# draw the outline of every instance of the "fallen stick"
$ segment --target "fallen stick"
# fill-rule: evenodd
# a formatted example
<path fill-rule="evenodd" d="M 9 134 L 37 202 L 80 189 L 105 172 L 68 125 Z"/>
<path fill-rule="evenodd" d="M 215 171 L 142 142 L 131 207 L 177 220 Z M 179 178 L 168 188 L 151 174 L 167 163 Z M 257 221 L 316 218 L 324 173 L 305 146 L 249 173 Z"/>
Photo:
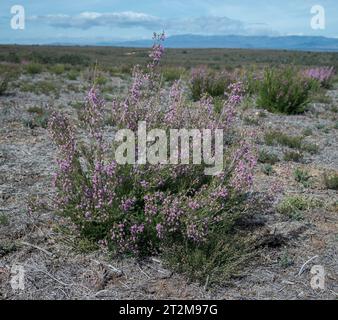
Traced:
<path fill-rule="evenodd" d="M 23 241 L 19 242 L 23 245 L 29 246 L 39 250 L 43 252 L 49 256 L 53 256 L 53 253 L 50 252 L 45 249 L 33 244 Z"/>
<path fill-rule="evenodd" d="M 301 267 L 299 272 L 298 275 L 299 276 L 302 274 L 307 264 L 308 264 L 317 258 L 318 258 L 318 255 L 315 256 L 311 258 L 302 265 L 302 267 Z"/>
<path fill-rule="evenodd" d="M 122 275 L 123 273 L 123 271 L 109 264 L 104 263 L 96 260 L 94 259 L 89 259 L 98 265 L 102 265 L 107 267 L 113 270 L 114 272 Z"/>

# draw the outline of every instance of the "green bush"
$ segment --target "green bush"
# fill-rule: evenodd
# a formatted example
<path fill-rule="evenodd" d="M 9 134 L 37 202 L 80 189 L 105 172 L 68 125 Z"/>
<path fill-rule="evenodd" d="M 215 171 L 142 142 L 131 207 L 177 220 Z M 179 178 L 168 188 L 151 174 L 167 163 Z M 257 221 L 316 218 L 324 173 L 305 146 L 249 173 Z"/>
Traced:
<path fill-rule="evenodd" d="M 21 91 L 26 92 L 30 92 L 34 93 L 38 95 L 43 94 L 47 95 L 56 94 L 58 93 L 59 89 L 53 82 L 49 81 L 43 81 L 45 80 L 32 83 L 34 82 L 23 82 L 21 85 Z"/>
<path fill-rule="evenodd" d="M 304 143 L 302 147 L 302 150 L 311 154 L 317 154 L 319 151 L 319 146 L 317 144 L 311 143 Z"/>
<path fill-rule="evenodd" d="M 303 154 L 301 152 L 297 151 L 286 151 L 284 154 L 284 160 L 286 161 L 301 162 L 303 159 Z"/>
<path fill-rule="evenodd" d="M 325 173 L 324 176 L 324 183 L 327 189 L 336 190 L 338 190 L 338 173 L 335 173 L 331 175 L 329 175 Z"/>
<path fill-rule="evenodd" d="M 268 153 L 267 151 L 263 150 L 262 149 L 259 153 L 258 161 L 261 163 L 264 163 L 272 165 L 276 164 L 278 161 L 279 163 L 279 159 L 277 155 L 273 153 Z"/>
<path fill-rule="evenodd" d="M 57 75 L 60 75 L 64 73 L 65 71 L 65 66 L 62 64 L 58 64 L 51 66 L 50 69 L 51 72 Z"/>
<path fill-rule="evenodd" d="M 314 81 L 302 77 L 298 72 L 291 68 L 275 69 L 277 68 L 270 68 L 265 70 L 264 75 L 259 87 L 257 103 L 258 106 L 266 109 L 271 112 L 290 114 L 298 114 L 304 112 L 309 99 L 310 93 L 314 86 Z"/>
<path fill-rule="evenodd" d="M 282 214 L 287 216 L 293 220 L 302 220 L 303 218 L 303 212 L 309 209 L 311 206 L 308 199 L 305 198 L 300 196 L 291 196 L 285 198 L 279 203 L 277 207 L 277 211 Z"/>
<path fill-rule="evenodd" d="M 273 172 L 273 168 L 271 164 L 263 164 L 262 168 L 261 169 L 263 173 L 269 176 L 273 174 L 274 170 Z"/>
<path fill-rule="evenodd" d="M 264 137 L 265 141 L 266 144 L 272 146 L 276 144 L 286 146 L 293 149 L 302 149 L 302 145 L 303 137 L 301 136 L 290 136 L 281 132 L 282 131 L 270 131 L 266 133 Z"/>
<path fill-rule="evenodd" d="M 48 126 L 49 119 L 50 117 L 50 112 L 48 111 L 46 111 L 41 114 L 37 113 L 30 119 L 24 121 L 24 125 L 30 128 L 31 129 L 37 128 L 38 127 L 46 129 Z"/>
<path fill-rule="evenodd" d="M 6 215 L 2 214 L 0 214 L 0 226 L 8 226 L 10 224 L 9 221 L 8 217 Z"/>
<path fill-rule="evenodd" d="M 245 91 L 249 96 L 255 95 L 259 92 L 260 84 L 262 76 L 260 72 L 259 72 L 255 69 L 251 69 L 246 71 L 244 77 L 243 81 L 245 85 Z"/>
<path fill-rule="evenodd" d="M 207 94 L 212 97 L 224 97 L 227 90 L 229 86 L 234 80 L 234 75 L 226 71 L 218 72 L 212 71 L 204 67 L 200 67 L 192 70 L 190 85 L 191 95 L 193 100 L 196 101 L 200 100 L 203 95 Z"/>
<path fill-rule="evenodd" d="M 75 70 L 71 70 L 67 75 L 68 80 L 77 80 L 77 79 L 79 75 L 79 73 Z"/>
<path fill-rule="evenodd" d="M 32 74 L 32 75 L 41 73 L 43 69 L 42 65 L 37 63 L 31 63 L 27 65 L 26 65 L 25 69 L 28 74 Z"/>
<path fill-rule="evenodd" d="M 100 86 L 104 86 L 108 81 L 108 80 L 104 75 L 100 75 L 95 79 L 95 83 Z"/>
<path fill-rule="evenodd" d="M 8 84 L 9 80 L 7 75 L 1 76 L 0 79 L 0 95 L 3 95 L 6 91 L 8 87 Z"/>
<path fill-rule="evenodd" d="M 163 77 L 165 81 L 172 82 L 176 80 L 179 80 L 183 74 L 185 70 L 182 68 L 168 67 L 163 69 Z"/>
<path fill-rule="evenodd" d="M 18 68 L 13 66 L 14 65 L 5 65 L 1 66 L 0 64 L 0 95 L 2 95 L 7 91 L 9 83 L 14 80 L 18 78 L 19 74 L 19 70 Z"/>
<path fill-rule="evenodd" d="M 308 188 L 310 185 L 310 179 L 311 177 L 308 171 L 297 168 L 294 172 L 293 174 L 296 181 L 300 183 L 306 188 Z"/>

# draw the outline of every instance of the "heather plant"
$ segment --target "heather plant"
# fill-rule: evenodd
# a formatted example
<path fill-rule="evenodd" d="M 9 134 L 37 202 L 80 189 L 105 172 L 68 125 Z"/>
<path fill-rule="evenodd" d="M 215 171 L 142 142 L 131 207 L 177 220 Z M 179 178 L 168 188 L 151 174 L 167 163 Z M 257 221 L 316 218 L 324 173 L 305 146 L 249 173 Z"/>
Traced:
<path fill-rule="evenodd" d="M 335 68 L 333 67 L 319 67 L 315 68 L 312 68 L 308 69 L 303 72 L 303 76 L 306 78 L 311 79 L 318 81 L 321 86 L 325 88 L 329 88 L 332 84 L 333 79 L 335 75 Z"/>
<path fill-rule="evenodd" d="M 174 81 L 169 90 L 163 89 L 158 67 L 164 51 L 162 43 L 165 34 L 154 34 L 155 43 L 149 56 L 150 61 L 145 69 L 135 65 L 132 74 L 132 82 L 127 95 L 113 101 L 110 115 L 106 113 L 107 105 L 94 85 L 86 96 L 82 126 L 75 126 L 64 114 L 54 113 L 49 124 L 52 139 L 58 147 L 57 169 L 53 177 L 53 182 L 57 192 L 56 204 L 62 214 L 71 219 L 82 237 L 107 247 L 115 253 L 140 256 L 161 253 L 175 268 L 176 262 L 175 258 L 184 253 L 185 259 L 181 266 L 185 273 L 199 267 L 197 272 L 190 273 L 191 277 L 204 278 L 208 275 L 214 281 L 219 273 L 226 272 L 239 263 L 243 257 L 238 253 L 246 251 L 243 243 L 224 243 L 225 239 L 236 239 L 235 224 L 247 211 L 247 201 L 252 183 L 256 159 L 250 143 L 235 133 L 233 126 L 235 107 L 241 100 L 241 84 L 234 84 L 229 87 L 229 94 L 220 113 L 216 112 L 211 96 L 203 96 L 199 102 L 194 103 L 189 100 L 180 81 Z M 107 115 L 113 128 L 137 132 L 139 121 L 145 121 L 148 129 L 199 129 L 206 128 L 223 130 L 227 138 L 220 142 L 225 151 L 223 170 L 216 175 L 205 175 L 206 164 L 154 164 L 139 162 L 132 164 L 121 164 L 113 157 L 121 142 L 108 135 L 105 126 Z M 139 144 L 145 143 L 152 148 L 157 141 L 144 141 L 138 136 L 133 149 L 138 161 L 142 160 Z"/>
<path fill-rule="evenodd" d="M 264 75 L 259 87 L 257 103 L 258 106 L 266 109 L 271 112 L 290 114 L 296 114 L 304 112 L 314 85 L 313 80 L 304 78 L 296 71 L 292 68 L 284 68 L 280 69 L 274 68 L 265 69 Z"/>
<path fill-rule="evenodd" d="M 218 72 L 209 70 L 206 66 L 201 66 L 196 68 L 192 69 L 191 74 L 190 87 L 192 99 L 196 101 L 200 100 L 205 94 L 207 94 L 212 97 L 223 97 L 231 83 L 235 82 L 236 77 L 233 73 L 226 71 Z"/>

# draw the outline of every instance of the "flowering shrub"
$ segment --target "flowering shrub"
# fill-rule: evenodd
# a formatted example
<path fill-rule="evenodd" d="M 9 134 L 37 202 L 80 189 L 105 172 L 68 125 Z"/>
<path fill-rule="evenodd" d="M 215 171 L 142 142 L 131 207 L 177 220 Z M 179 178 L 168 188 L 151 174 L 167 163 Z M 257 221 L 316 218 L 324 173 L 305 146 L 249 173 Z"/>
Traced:
<path fill-rule="evenodd" d="M 304 112 L 306 105 L 309 101 L 309 97 L 314 84 L 313 80 L 304 78 L 291 68 L 287 68 L 279 69 L 271 68 L 265 70 L 263 79 L 260 84 L 258 94 L 258 98 L 257 103 L 259 107 L 263 107 L 272 112 L 277 112 L 289 114 L 295 114 Z"/>
<path fill-rule="evenodd" d="M 216 73 L 216 72 L 207 69 L 207 67 L 202 66 L 193 69 L 191 73 L 190 88 L 193 101 L 198 101 L 203 95 L 207 94 L 213 97 L 223 97 L 228 87 L 231 83 L 235 81 L 235 75 L 226 71 Z"/>
<path fill-rule="evenodd" d="M 161 88 L 157 67 L 163 54 L 162 42 L 165 35 L 154 35 L 156 42 L 150 54 L 151 61 L 144 72 L 136 65 L 133 71 L 131 84 L 128 95 L 113 102 L 111 114 L 105 115 L 105 103 L 94 86 L 87 95 L 83 125 L 80 132 L 64 115 L 56 113 L 52 116 L 49 126 L 53 140 L 58 147 L 57 170 L 53 179 L 57 192 L 56 200 L 58 207 L 63 214 L 71 219 L 83 236 L 107 246 L 116 253 L 132 254 L 137 256 L 179 250 L 192 257 L 203 256 L 206 260 L 213 259 L 203 270 L 204 274 L 210 272 L 214 265 L 222 266 L 227 264 L 230 253 L 220 255 L 229 245 L 221 245 L 226 237 L 233 233 L 233 225 L 245 210 L 247 194 L 252 184 L 253 172 L 256 160 L 249 143 L 242 139 L 233 132 L 234 108 L 241 100 L 242 89 L 240 82 L 229 87 L 229 94 L 220 115 L 215 112 L 212 97 L 203 97 L 197 104 L 187 100 L 181 81 L 175 81 L 169 91 Z M 109 116 L 115 129 L 119 128 L 137 130 L 138 121 L 147 121 L 147 129 L 160 128 L 167 130 L 174 128 L 202 128 L 223 129 L 226 135 L 222 145 L 225 149 L 224 170 L 219 175 L 209 176 L 204 174 L 205 164 L 178 164 L 174 165 L 156 164 L 118 164 L 112 155 L 117 146 L 115 141 L 110 145 L 110 138 L 104 126 L 105 116 Z M 212 258 L 212 249 L 217 253 L 217 258 Z M 187 263 L 192 266 L 192 260 Z"/>
<path fill-rule="evenodd" d="M 329 88 L 332 82 L 332 80 L 335 74 L 335 68 L 333 67 L 317 67 L 319 68 L 314 68 L 308 69 L 303 72 L 304 77 L 309 79 L 313 79 L 319 82 L 321 86 L 325 88 Z"/>

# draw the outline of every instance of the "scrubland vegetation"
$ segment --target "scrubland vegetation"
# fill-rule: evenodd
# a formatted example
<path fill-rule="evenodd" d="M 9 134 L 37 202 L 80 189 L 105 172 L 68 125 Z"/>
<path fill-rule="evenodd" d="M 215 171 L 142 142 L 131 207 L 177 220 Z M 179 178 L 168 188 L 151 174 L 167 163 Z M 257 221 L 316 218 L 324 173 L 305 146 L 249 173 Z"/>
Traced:
<path fill-rule="evenodd" d="M 337 120 L 337 81 L 338 53 L 204 49 L 164 49 L 161 36 L 156 38 L 152 49 L 71 47 L 37 47 L 0 46 L 0 91 L 3 132 L 0 165 L 4 165 L 13 152 L 4 137 L 21 125 L 22 135 L 43 139 L 50 158 L 40 163 L 41 168 L 48 167 L 48 200 L 28 189 L 27 207 L 20 203 L 20 212 L 26 210 L 33 227 L 27 231 L 30 236 L 41 229 L 54 230 L 48 235 L 54 243 L 67 243 L 69 249 L 87 256 L 97 252 L 104 253 L 113 261 L 136 261 L 136 266 L 152 259 L 160 259 L 164 267 L 197 284 L 203 290 L 219 290 L 235 279 L 243 279 L 263 266 L 285 276 L 292 282 L 297 265 L 310 257 L 301 255 L 305 249 L 315 256 L 317 247 L 310 245 L 313 238 L 326 238 L 321 253 L 328 264 L 337 240 L 333 231 L 328 233 L 337 214 Z M 147 121 L 148 129 L 213 128 L 224 129 L 224 169 L 222 174 L 211 176 L 204 175 L 205 165 L 122 165 L 115 162 L 113 154 L 117 147 L 113 138 L 119 128 L 136 130 L 138 121 Z M 4 229 L 3 237 L 10 237 L 14 210 L 0 212 L 0 228 Z M 0 257 L 14 257 L 17 247 L 9 247 L 0 237 Z M 34 217 L 48 208 L 59 221 L 41 221 Z M 3 181 L 3 203 L 7 206 L 8 181 L 18 182 L 8 175 Z M 310 224 L 316 235 L 304 233 Z M 268 279 L 263 279 L 267 287 L 272 282 Z M 21 237 L 22 229 L 15 237 Z M 21 107 L 18 115 L 16 105 Z M 304 241 L 297 242 L 300 235 Z M 276 290 L 275 295 L 283 294 Z"/>

